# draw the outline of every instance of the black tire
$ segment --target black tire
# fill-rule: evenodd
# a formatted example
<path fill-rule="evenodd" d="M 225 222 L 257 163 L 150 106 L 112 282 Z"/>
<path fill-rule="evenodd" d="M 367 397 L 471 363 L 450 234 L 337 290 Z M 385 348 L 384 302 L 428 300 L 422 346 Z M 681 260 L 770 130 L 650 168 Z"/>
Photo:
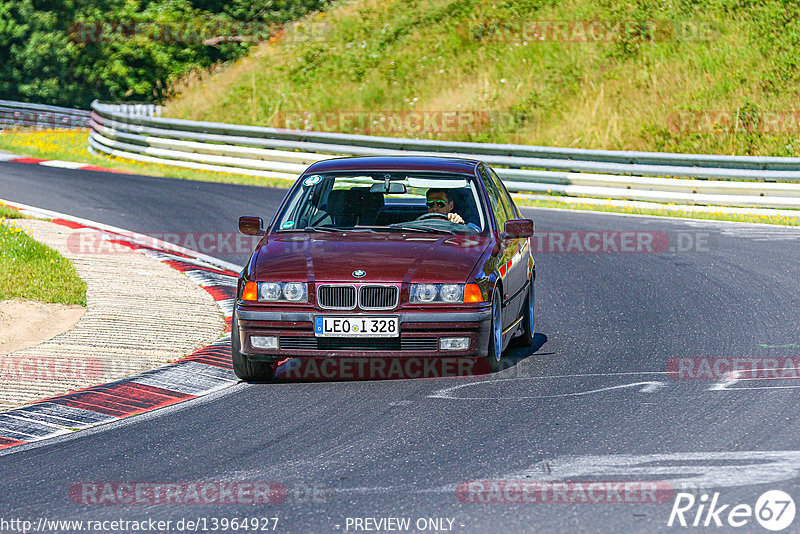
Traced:
<path fill-rule="evenodd" d="M 241 353 L 241 342 L 236 313 L 234 312 L 232 321 L 231 344 L 232 360 L 234 372 L 239 379 L 249 382 L 263 382 L 271 380 L 274 376 L 272 363 L 266 362 L 254 362 L 249 360 L 245 355 Z"/>
<path fill-rule="evenodd" d="M 492 372 L 502 370 L 502 305 L 499 288 L 494 288 L 492 300 L 492 318 L 490 330 L 490 336 L 488 350 L 486 358 L 489 367 Z"/>
<path fill-rule="evenodd" d="M 524 346 L 528 347 L 533 344 L 535 321 L 535 290 L 533 280 L 530 280 L 528 294 L 524 305 L 523 318 L 523 333 L 514 341 L 519 346 Z"/>

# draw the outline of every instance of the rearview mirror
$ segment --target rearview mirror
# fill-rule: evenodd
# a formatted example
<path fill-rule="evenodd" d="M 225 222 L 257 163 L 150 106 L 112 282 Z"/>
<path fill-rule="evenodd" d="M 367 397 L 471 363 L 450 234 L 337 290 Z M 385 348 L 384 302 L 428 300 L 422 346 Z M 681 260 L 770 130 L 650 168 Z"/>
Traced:
<path fill-rule="evenodd" d="M 506 221 L 504 226 L 503 239 L 519 239 L 531 237 L 534 233 L 534 222 L 530 219 L 514 219 Z"/>
<path fill-rule="evenodd" d="M 241 234 L 257 236 L 266 234 L 263 226 L 263 221 L 260 217 L 250 216 L 240 216 L 238 225 L 239 231 Z"/>
<path fill-rule="evenodd" d="M 387 190 L 386 183 L 381 183 L 373 184 L 370 188 L 370 193 L 397 194 L 406 194 L 406 188 L 405 184 L 401 183 L 394 182 L 390 182 Z"/>

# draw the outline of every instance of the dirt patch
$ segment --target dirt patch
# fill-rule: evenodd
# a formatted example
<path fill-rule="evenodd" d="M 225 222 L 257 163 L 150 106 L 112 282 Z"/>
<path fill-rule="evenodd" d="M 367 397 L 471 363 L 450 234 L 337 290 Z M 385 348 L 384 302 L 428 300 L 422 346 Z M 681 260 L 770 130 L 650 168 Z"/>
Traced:
<path fill-rule="evenodd" d="M 42 343 L 72 328 L 84 314 L 87 309 L 78 305 L 68 305 L 39 302 L 15 298 L 10 300 L 0 301 L 0 354 L 13 352 Z"/>

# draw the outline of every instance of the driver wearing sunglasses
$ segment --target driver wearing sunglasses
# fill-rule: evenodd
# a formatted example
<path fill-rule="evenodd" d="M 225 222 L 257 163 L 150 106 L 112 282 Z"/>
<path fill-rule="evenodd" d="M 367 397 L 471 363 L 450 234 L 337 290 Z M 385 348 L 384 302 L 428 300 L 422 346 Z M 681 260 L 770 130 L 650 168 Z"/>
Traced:
<path fill-rule="evenodd" d="M 466 224 L 480 232 L 480 228 L 471 223 L 465 223 L 464 219 L 458 214 L 452 212 L 454 204 L 446 189 L 431 188 L 426 193 L 428 213 L 439 213 L 445 215 L 450 222 L 460 224 Z"/>

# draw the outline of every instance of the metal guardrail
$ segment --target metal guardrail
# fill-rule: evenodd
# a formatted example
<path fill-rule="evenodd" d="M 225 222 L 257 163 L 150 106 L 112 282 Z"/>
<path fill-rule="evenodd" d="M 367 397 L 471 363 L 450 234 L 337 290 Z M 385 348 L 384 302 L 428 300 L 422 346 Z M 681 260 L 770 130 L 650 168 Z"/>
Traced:
<path fill-rule="evenodd" d="M 130 102 L 126 103 L 103 104 L 110 112 L 139 116 L 149 117 L 160 116 L 162 111 L 162 106 L 148 103 L 141 103 Z"/>
<path fill-rule="evenodd" d="M 82 110 L 37 104 L 24 103 L 0 100 L 0 129 L 11 128 L 41 129 L 58 128 L 87 128 L 90 112 Z"/>
<path fill-rule="evenodd" d="M 92 151 L 131 159 L 191 168 L 287 179 L 293 179 L 314 161 L 345 155 L 431 154 L 481 159 L 495 168 L 510 190 L 617 199 L 642 200 L 671 203 L 767 208 L 800 209 L 800 158 L 751 157 L 608 151 L 390 138 L 322 132 L 290 130 L 164 118 L 132 112 L 118 106 L 94 102 L 89 123 L 92 129 L 89 142 Z"/>

